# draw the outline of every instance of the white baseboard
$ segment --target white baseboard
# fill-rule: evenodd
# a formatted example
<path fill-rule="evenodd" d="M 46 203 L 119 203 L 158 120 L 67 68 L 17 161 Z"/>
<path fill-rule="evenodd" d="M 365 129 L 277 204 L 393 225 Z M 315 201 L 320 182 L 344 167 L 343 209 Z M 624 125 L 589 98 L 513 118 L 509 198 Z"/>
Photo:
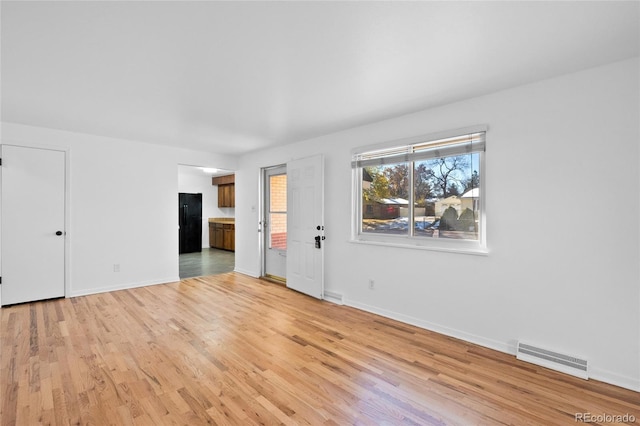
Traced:
<path fill-rule="evenodd" d="M 235 268 L 234 271 L 235 272 L 245 275 L 255 278 L 259 278 L 259 273 L 254 271 L 245 270 L 241 268 Z"/>
<path fill-rule="evenodd" d="M 350 300 L 346 299 L 344 302 L 346 305 L 405 323 L 439 333 L 444 335 L 462 340 L 512 355 L 516 354 L 516 346 L 472 334 L 438 324 L 426 321 L 402 314 L 382 309 Z"/>
<path fill-rule="evenodd" d="M 623 388 L 638 392 L 640 392 L 640 380 L 635 380 L 631 378 L 614 373 L 610 371 L 605 370 L 592 366 L 590 368 L 590 379 L 596 380 L 614 385 Z"/>
<path fill-rule="evenodd" d="M 179 277 L 167 277 L 167 278 L 148 280 L 140 282 L 130 283 L 125 283 L 112 286 L 78 290 L 72 290 L 64 297 L 76 297 L 109 292 L 136 288 L 154 285 L 164 284 L 181 281 Z"/>
<path fill-rule="evenodd" d="M 331 291 L 329 291 L 325 290 L 323 296 L 324 300 L 340 305 L 344 305 L 344 298 L 342 294 Z"/>
<path fill-rule="evenodd" d="M 364 304 L 351 300 L 345 299 L 344 304 L 355 308 L 422 328 L 441 334 L 505 353 L 515 356 L 517 347 L 515 341 L 510 343 L 502 342 L 465 332 L 455 329 L 415 318 L 405 315 Z M 590 378 L 633 391 L 640 392 L 640 380 L 617 374 L 606 370 L 600 369 L 596 366 L 590 365 Z"/>

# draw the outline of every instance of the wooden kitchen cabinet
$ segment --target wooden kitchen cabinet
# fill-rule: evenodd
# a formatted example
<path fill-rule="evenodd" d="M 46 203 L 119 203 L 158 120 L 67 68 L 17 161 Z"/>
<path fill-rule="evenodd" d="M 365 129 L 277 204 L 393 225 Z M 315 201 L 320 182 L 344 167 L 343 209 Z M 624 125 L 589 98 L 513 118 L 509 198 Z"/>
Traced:
<path fill-rule="evenodd" d="M 231 223 L 215 222 L 209 222 L 209 243 L 210 247 L 232 251 L 235 251 L 235 225 Z"/>
<path fill-rule="evenodd" d="M 218 186 L 218 207 L 235 207 L 235 175 L 229 175 L 225 176 L 216 177 L 212 178 L 212 184 Z"/>
<path fill-rule="evenodd" d="M 223 225 L 219 223 L 215 223 L 215 233 L 214 237 L 215 237 L 214 241 L 216 249 L 217 248 L 224 248 L 223 239 Z"/>
<path fill-rule="evenodd" d="M 215 248 L 215 224 L 210 222 L 209 223 L 209 247 L 213 248 L 214 246 Z"/>
<path fill-rule="evenodd" d="M 235 225 L 231 224 L 223 224 L 223 249 L 233 251 L 235 250 Z"/>
<path fill-rule="evenodd" d="M 218 207 L 235 207 L 235 184 L 224 184 L 218 186 Z"/>

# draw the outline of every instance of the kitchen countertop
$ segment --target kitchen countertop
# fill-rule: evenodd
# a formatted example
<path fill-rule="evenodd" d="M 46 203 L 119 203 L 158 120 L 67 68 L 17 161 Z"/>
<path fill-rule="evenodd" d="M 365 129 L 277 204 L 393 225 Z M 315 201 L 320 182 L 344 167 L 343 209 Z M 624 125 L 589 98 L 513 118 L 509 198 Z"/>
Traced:
<path fill-rule="evenodd" d="M 235 218 L 231 218 L 227 217 L 228 218 L 209 218 L 208 221 L 210 223 L 216 223 L 231 224 L 235 224 Z"/>

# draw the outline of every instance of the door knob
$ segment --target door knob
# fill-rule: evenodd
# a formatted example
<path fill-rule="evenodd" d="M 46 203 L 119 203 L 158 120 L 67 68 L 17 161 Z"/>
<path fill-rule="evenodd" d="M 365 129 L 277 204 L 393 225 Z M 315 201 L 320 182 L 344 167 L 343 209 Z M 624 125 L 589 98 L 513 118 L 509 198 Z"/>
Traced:
<path fill-rule="evenodd" d="M 60 236 L 64 233 L 62 231 L 58 231 L 55 233 L 57 236 Z"/>

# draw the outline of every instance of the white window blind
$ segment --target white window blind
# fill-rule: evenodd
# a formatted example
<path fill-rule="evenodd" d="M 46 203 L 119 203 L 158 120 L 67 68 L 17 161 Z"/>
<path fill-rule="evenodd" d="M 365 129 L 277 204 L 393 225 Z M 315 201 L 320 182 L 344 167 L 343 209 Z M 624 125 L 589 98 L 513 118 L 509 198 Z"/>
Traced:
<path fill-rule="evenodd" d="M 359 153 L 353 155 L 351 164 L 353 168 L 357 168 L 424 160 L 434 158 L 453 156 L 485 151 L 485 132 L 481 131 L 447 138 L 415 143 L 408 145 Z"/>

